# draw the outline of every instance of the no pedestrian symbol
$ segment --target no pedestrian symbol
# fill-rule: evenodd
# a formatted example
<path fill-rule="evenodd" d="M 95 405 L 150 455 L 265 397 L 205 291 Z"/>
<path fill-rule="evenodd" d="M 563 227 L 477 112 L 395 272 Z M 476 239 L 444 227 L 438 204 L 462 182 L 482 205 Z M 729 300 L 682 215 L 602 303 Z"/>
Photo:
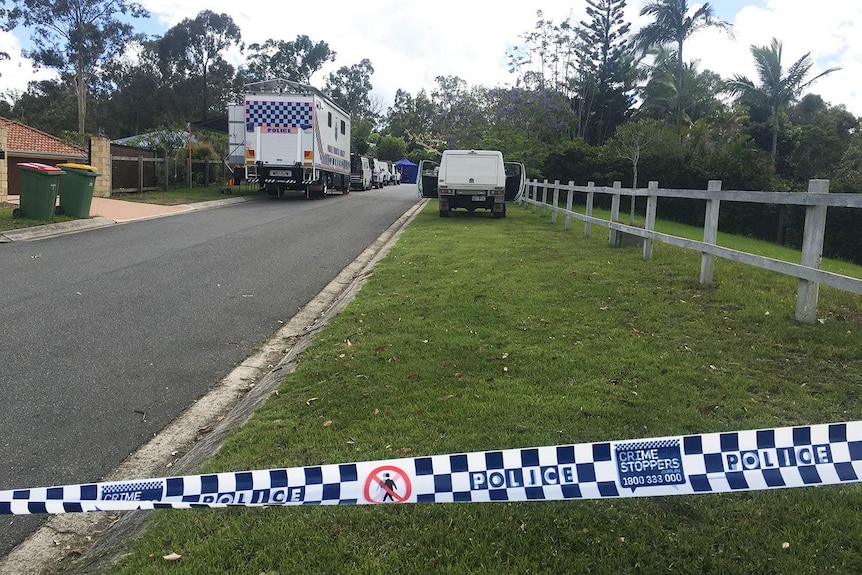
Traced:
<path fill-rule="evenodd" d="M 390 465 L 384 465 L 373 470 L 368 476 L 365 483 L 364 494 L 366 501 L 373 503 L 400 503 L 408 500 L 412 492 L 412 486 L 408 475 L 400 468 Z"/>

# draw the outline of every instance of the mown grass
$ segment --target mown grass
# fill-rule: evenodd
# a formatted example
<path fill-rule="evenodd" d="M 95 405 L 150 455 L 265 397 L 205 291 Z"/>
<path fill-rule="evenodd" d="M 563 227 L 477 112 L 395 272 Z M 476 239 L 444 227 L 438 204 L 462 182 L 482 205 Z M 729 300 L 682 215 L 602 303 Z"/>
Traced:
<path fill-rule="evenodd" d="M 44 225 L 47 223 L 62 222 L 76 219 L 63 215 L 53 215 L 53 222 L 38 220 L 34 220 L 23 217 L 17 218 L 13 216 L 13 211 L 20 206 L 16 204 L 4 202 L 0 202 L 0 232 L 26 228 L 36 226 Z"/>
<path fill-rule="evenodd" d="M 354 300 L 301 356 L 297 370 L 201 472 L 300 466 L 473 451 L 856 420 L 862 415 L 862 297 L 822 287 L 817 325 L 799 325 L 794 319 L 796 283 L 787 277 L 717 260 L 714 287 L 698 286 L 700 255 L 658 243 L 651 262 L 643 262 L 640 249 L 608 247 L 606 229 L 594 225 L 592 237 L 584 239 L 581 226 L 565 232 L 561 223 L 514 206 L 503 221 L 460 213 L 441 220 L 432 201 L 409 227 Z M 118 574 L 521 573 L 754 573 L 862 573 L 862 490 L 856 485 L 763 492 L 598 501 L 161 511 L 114 572 Z M 168 552 L 183 555 L 177 562 L 162 559 Z"/>
<path fill-rule="evenodd" d="M 716 240 L 717 245 L 762 256 L 793 263 L 800 263 L 800 252 L 796 249 L 749 237 L 731 234 L 719 231 Z M 703 228 L 680 223 L 669 220 L 657 219 L 654 227 L 657 232 L 698 241 L 703 241 Z M 862 267 L 846 261 L 834 259 L 824 259 L 821 268 L 827 271 L 859 278 Z M 593 217 L 610 220 L 610 210 L 599 208 L 593 208 Z M 629 225 L 631 221 L 629 211 L 619 214 L 618 222 Z M 642 213 L 636 213 L 633 224 L 638 227 L 644 227 L 644 218 Z M 584 223 L 573 217 L 571 221 L 572 230 L 583 230 Z M 585 215 L 585 206 L 576 204 L 572 206 L 572 211 Z M 529 208 L 537 213 L 542 213 L 541 205 Z M 557 214 L 558 222 L 564 222 L 565 214 Z M 543 213 L 550 218 L 550 207 Z M 565 208 L 565 202 L 560 201 L 559 208 Z"/>
<path fill-rule="evenodd" d="M 165 190 L 116 194 L 111 198 L 122 200 L 164 205 L 177 205 L 230 198 L 234 196 L 255 195 L 260 193 L 258 189 L 252 186 L 234 186 L 213 185 L 189 188 L 183 188 L 172 190 Z M 230 189 L 230 194 L 223 194 L 220 190 L 226 187 Z"/>

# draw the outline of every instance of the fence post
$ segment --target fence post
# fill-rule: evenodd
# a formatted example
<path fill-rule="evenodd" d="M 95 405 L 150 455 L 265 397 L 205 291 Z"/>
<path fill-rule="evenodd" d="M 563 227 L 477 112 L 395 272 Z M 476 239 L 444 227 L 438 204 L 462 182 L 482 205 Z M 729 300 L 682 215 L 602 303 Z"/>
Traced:
<path fill-rule="evenodd" d="M 574 182 L 570 180 L 568 184 L 567 194 L 566 207 L 567 212 L 565 222 L 565 230 L 569 231 L 570 225 L 571 217 L 568 212 L 571 212 L 572 208 L 574 191 Z"/>
<path fill-rule="evenodd" d="M 553 203 L 551 221 L 554 225 L 557 220 L 557 214 L 559 198 L 559 180 L 555 180 L 554 184 L 553 197 Z"/>
<path fill-rule="evenodd" d="M 592 217 L 593 211 L 593 206 L 595 193 L 594 190 L 595 185 L 593 181 L 589 181 L 587 185 L 588 188 L 585 213 L 587 217 Z M 586 220 L 584 230 L 584 237 L 589 238 L 591 233 L 591 223 Z"/>
<path fill-rule="evenodd" d="M 648 195 L 645 216 L 645 230 L 651 232 L 655 230 L 655 225 L 657 202 L 657 196 L 654 192 Z M 644 238 L 643 249 L 643 259 L 646 261 L 652 260 L 653 240 L 649 238 Z M 648 189 L 655 192 L 658 188 L 658 181 L 650 181 L 648 184 Z"/>
<path fill-rule="evenodd" d="M 547 201 L 548 181 L 546 178 L 543 183 L 542 194 L 542 208 L 540 214 L 542 216 L 544 216 L 545 210 L 547 205 Z"/>
<path fill-rule="evenodd" d="M 717 244 L 717 234 L 719 215 L 720 199 L 708 199 L 706 205 L 703 242 L 713 245 Z M 700 277 L 700 285 L 709 285 L 713 283 L 715 255 L 707 253 L 702 253 Z M 722 182 L 719 180 L 709 180 L 707 191 L 712 192 L 721 190 Z"/>
<path fill-rule="evenodd" d="M 803 238 L 801 265 L 819 270 L 821 264 L 827 212 L 827 205 L 808 205 L 806 211 Z M 800 278 L 798 290 L 796 310 L 796 320 L 804 323 L 815 324 L 817 317 L 817 306 L 819 291 L 819 283 Z M 808 194 L 822 194 L 829 193 L 829 179 L 809 180 Z"/>
<path fill-rule="evenodd" d="M 621 181 L 614 181 L 613 186 L 615 191 L 612 196 L 612 202 L 610 218 L 610 222 L 617 223 L 619 218 L 620 200 Z M 619 246 L 620 235 L 618 231 L 610 227 L 609 228 L 609 245 L 614 246 Z"/>

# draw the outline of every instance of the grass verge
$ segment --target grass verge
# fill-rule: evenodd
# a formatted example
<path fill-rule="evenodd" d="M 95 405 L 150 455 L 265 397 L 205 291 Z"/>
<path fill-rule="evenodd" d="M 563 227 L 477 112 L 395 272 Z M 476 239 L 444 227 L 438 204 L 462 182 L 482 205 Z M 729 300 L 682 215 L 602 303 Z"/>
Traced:
<path fill-rule="evenodd" d="M 5 202 L 0 202 L 0 232 L 21 229 L 52 223 L 70 221 L 76 219 L 62 215 L 53 215 L 53 222 L 49 222 L 38 220 L 34 220 L 22 217 L 19 218 L 13 217 L 13 210 L 19 207 L 19 205 Z"/>
<path fill-rule="evenodd" d="M 514 206 L 503 221 L 460 213 L 441 220 L 432 201 L 411 225 L 352 302 L 301 356 L 298 369 L 201 472 L 299 466 L 460 452 L 855 420 L 862 416 L 862 297 L 822 287 L 817 326 L 794 322 L 796 284 L 792 279 L 718 259 L 713 287 L 698 286 L 700 254 L 658 243 L 652 261 L 644 262 L 637 248 L 609 248 L 605 230 L 594 225 L 592 238 Z M 782 573 L 862 573 L 862 491 L 858 485 L 754 493 L 592 501 L 171 511 L 154 512 L 152 525 L 114 572 L 119 574 L 274 573 Z M 169 552 L 183 555 L 179 561 L 163 561 Z"/>
<path fill-rule="evenodd" d="M 248 186 L 229 186 L 230 194 L 226 194 L 219 191 L 226 187 L 219 184 L 205 187 L 183 188 L 174 190 L 116 194 L 113 198 L 122 200 L 163 205 L 177 205 L 224 199 L 236 196 L 256 195 L 260 193 L 258 189 Z"/>

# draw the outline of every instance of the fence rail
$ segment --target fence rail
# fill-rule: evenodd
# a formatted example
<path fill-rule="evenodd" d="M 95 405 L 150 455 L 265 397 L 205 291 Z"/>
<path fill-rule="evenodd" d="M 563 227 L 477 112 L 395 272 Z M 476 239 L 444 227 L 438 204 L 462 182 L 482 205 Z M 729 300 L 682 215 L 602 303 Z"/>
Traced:
<path fill-rule="evenodd" d="M 570 229 L 572 218 L 584 221 L 584 237 L 590 237 L 592 223 L 609 229 L 609 245 L 618 246 L 631 237 L 643 238 L 643 260 L 652 260 L 653 242 L 657 241 L 701 252 L 700 284 L 708 285 L 713 282 L 714 258 L 718 257 L 794 277 L 799 279 L 795 319 L 804 323 L 815 323 L 817 318 L 816 309 L 820 283 L 853 293 L 862 294 L 862 280 L 826 271 L 820 269 L 825 232 L 827 207 L 862 208 L 862 194 L 829 194 L 829 180 L 810 180 L 807 193 L 721 190 L 721 181 L 710 181 L 707 190 L 661 189 L 656 182 L 650 182 L 648 188 L 624 189 L 618 181 L 612 187 L 596 186 L 591 182 L 584 186 L 554 182 L 531 180 L 519 203 L 529 206 L 535 211 L 540 207 L 542 215 L 550 209 L 552 223 L 556 223 L 558 214 L 565 214 L 565 229 Z M 717 241 L 719 207 L 722 201 L 804 206 L 806 210 L 801 260 L 798 264 L 718 246 Z M 704 240 L 699 241 L 666 234 L 655 231 L 656 210 L 659 198 L 692 199 L 705 201 Z M 647 198 L 645 224 L 643 228 L 619 222 L 622 196 Z M 596 194 L 611 196 L 611 212 L 609 221 L 592 215 Z M 574 212 L 572 208 L 576 194 L 585 195 L 585 213 Z"/>

